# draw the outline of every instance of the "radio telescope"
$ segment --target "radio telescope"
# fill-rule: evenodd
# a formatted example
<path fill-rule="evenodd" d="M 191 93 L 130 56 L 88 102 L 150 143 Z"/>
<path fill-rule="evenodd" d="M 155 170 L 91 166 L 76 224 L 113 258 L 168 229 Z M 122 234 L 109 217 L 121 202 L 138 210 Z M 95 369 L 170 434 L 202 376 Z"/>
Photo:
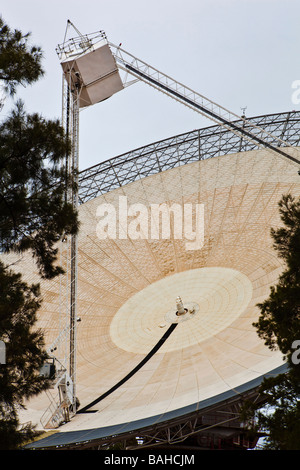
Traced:
<path fill-rule="evenodd" d="M 285 192 L 300 197 L 299 162 L 299 138 L 300 114 L 296 112 L 259 116 L 247 120 L 236 116 L 196 94 L 132 56 L 109 43 L 101 36 L 105 49 L 91 49 L 90 37 L 79 36 L 84 61 L 89 53 L 112 66 L 101 76 L 105 83 L 105 96 L 102 89 L 90 92 L 88 80 L 80 85 L 84 91 L 72 110 L 73 142 L 78 136 L 78 107 L 100 101 L 123 89 L 122 68 L 133 75 L 214 120 L 214 125 L 153 143 L 99 164 L 79 173 L 79 194 L 71 195 L 78 206 L 81 227 L 76 240 L 59 241 L 60 263 L 67 270 L 65 275 L 50 281 L 40 281 L 30 253 L 24 255 L 17 268 L 28 282 L 40 282 L 44 301 L 40 311 L 38 324 L 44 331 L 50 357 L 56 365 L 53 389 L 26 404 L 23 420 L 36 422 L 44 429 L 56 429 L 56 433 L 30 444 L 30 448 L 104 448 L 114 442 L 140 437 L 144 446 L 181 442 L 193 435 L 198 439 L 240 435 L 239 406 L 244 397 L 260 400 L 257 388 L 265 376 L 277 374 L 286 367 L 281 354 L 272 352 L 263 344 L 252 325 L 259 315 L 257 304 L 267 298 L 284 267 L 273 248 L 269 230 L 281 225 L 277 204 Z M 70 58 L 63 57 L 63 70 L 73 74 L 67 84 L 70 89 L 81 74 L 81 62 L 66 67 Z M 90 82 L 98 86 L 102 80 Z"/>

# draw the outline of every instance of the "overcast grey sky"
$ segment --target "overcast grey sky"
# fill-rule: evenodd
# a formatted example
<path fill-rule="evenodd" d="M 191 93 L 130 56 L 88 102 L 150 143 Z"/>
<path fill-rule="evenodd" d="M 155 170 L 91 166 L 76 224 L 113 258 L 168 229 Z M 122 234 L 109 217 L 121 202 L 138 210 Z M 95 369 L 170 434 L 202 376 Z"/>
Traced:
<path fill-rule="evenodd" d="M 104 29 L 109 40 L 117 45 L 121 42 L 124 49 L 235 113 L 242 114 L 241 108 L 247 107 L 246 114 L 250 116 L 300 109 L 300 105 L 292 102 L 292 84 L 300 78 L 300 0 L 125 0 L 50 0 L 1 0 L 0 13 L 9 26 L 32 34 L 31 42 L 41 46 L 44 52 L 45 77 L 36 84 L 26 89 L 19 89 L 18 95 L 22 97 L 29 112 L 36 111 L 48 118 L 60 118 L 62 81 L 60 64 L 55 51 L 56 46 L 63 41 L 68 18 L 84 34 Z M 115 95 L 110 99 L 80 112 L 80 168 L 84 169 L 101 161 L 146 144 L 200 127 L 212 125 L 210 121 L 143 83 L 138 83 Z M 3 112 L 8 110 L 8 101 Z"/>

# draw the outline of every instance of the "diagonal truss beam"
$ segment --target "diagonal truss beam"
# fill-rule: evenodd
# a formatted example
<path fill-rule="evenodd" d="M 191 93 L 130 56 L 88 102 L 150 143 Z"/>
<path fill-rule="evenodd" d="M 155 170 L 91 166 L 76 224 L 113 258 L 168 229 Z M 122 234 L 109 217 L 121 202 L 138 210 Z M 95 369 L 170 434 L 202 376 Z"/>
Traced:
<path fill-rule="evenodd" d="M 114 57 L 119 68 L 159 90 L 215 122 L 220 124 L 229 130 L 261 146 L 265 147 L 300 165 L 300 160 L 278 147 L 286 147 L 286 143 L 277 136 L 273 136 L 264 130 L 252 124 L 247 120 L 238 116 L 230 111 L 205 97 L 167 75 L 163 73 L 141 60 L 135 57 L 120 47 L 108 42 Z M 276 142 L 276 146 L 270 143 L 270 139 Z"/>

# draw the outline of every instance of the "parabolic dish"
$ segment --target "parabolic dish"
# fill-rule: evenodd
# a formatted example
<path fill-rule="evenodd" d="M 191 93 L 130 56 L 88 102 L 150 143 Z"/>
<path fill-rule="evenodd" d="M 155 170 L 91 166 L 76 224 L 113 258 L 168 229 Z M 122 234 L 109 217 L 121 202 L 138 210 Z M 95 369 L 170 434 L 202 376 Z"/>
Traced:
<path fill-rule="evenodd" d="M 281 225 L 278 203 L 283 194 L 291 193 L 295 197 L 300 197 L 300 181 L 297 165 L 281 156 L 263 149 L 252 149 L 239 152 L 237 142 L 232 153 L 208 158 L 199 153 L 194 160 L 122 185 L 82 203 L 79 210 L 81 225 L 78 240 L 78 314 L 81 320 L 77 332 L 77 395 L 83 409 L 116 384 L 136 367 L 158 342 L 174 321 L 178 324 L 166 341 L 138 371 L 112 393 L 92 407 L 93 413 L 79 413 L 71 421 L 60 428 L 60 432 L 87 430 L 131 422 L 166 413 L 232 390 L 273 370 L 283 364 L 281 355 L 268 349 L 259 338 L 252 323 L 257 320 L 259 312 L 257 305 L 269 296 L 270 286 L 275 284 L 284 267 L 273 248 L 270 229 Z M 118 211 L 120 197 L 126 197 L 128 206 L 139 204 L 147 208 L 148 215 L 153 204 L 180 205 L 189 204 L 195 212 L 197 205 L 202 205 L 204 221 L 203 244 L 200 248 L 188 250 L 185 238 L 174 238 L 176 219 L 172 222 L 169 239 L 129 238 L 99 239 L 99 206 L 109 204 L 116 208 L 116 226 L 118 230 L 125 219 Z M 65 280 L 58 279 L 41 283 L 44 300 L 37 325 L 45 330 L 47 344 L 52 344 L 59 334 L 65 314 L 61 303 Z M 42 395 L 27 403 L 26 419 L 38 422 L 48 405 L 46 396 Z M 24 255 L 18 267 L 28 282 L 38 281 L 37 271 L 29 255 Z M 183 303 L 196 306 L 194 312 L 176 316 L 176 299 L 179 295 Z M 285 119 L 278 117 L 280 130 L 284 129 Z M 65 265 L 64 251 L 61 247 L 60 262 Z M 295 157 L 298 149 L 288 148 Z M 136 233 L 141 234 L 141 226 L 135 226 Z M 127 223 L 138 219 L 128 216 Z"/>

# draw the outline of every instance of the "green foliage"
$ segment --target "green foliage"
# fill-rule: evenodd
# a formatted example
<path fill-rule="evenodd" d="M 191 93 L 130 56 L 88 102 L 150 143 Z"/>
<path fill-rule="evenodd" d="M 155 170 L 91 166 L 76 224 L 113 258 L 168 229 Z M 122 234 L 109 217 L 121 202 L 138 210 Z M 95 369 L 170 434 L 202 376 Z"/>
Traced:
<path fill-rule="evenodd" d="M 4 21 L 0 16 L 0 78 L 4 83 L 4 87 L 6 92 L 12 95 L 15 94 L 17 85 L 25 85 L 30 84 L 38 80 L 44 73 L 41 66 L 42 52 L 40 48 L 35 46 L 29 46 L 28 41 L 30 37 L 30 34 L 22 34 L 22 32 L 18 30 L 11 30 L 8 25 L 4 23 Z"/>
<path fill-rule="evenodd" d="M 26 434 L 15 432 L 18 424 L 18 410 L 23 407 L 23 401 L 47 388 L 48 384 L 46 380 L 39 375 L 39 371 L 47 356 L 44 347 L 43 333 L 38 329 L 33 330 L 36 320 L 36 315 L 41 303 L 41 299 L 38 285 L 29 286 L 21 280 L 21 275 L 8 270 L 0 261 L 0 339 L 6 343 L 6 364 L 0 366 L 0 449 L 14 448 L 16 444 L 20 444 L 24 438 Z"/>
<path fill-rule="evenodd" d="M 284 195 L 279 203 L 279 208 L 283 226 L 276 230 L 272 228 L 271 233 L 274 243 L 274 247 L 278 254 L 285 262 L 285 269 L 279 278 L 277 285 L 271 287 L 269 298 L 259 305 L 260 311 L 259 319 L 254 325 L 259 336 L 271 350 L 280 350 L 288 364 L 289 368 L 287 373 L 264 379 L 260 389 L 261 399 L 265 405 L 262 409 L 260 404 L 246 403 L 243 410 L 243 419 L 255 422 L 250 428 L 251 432 L 256 432 L 260 429 L 264 429 L 267 435 L 265 448 L 279 450 L 300 450 L 300 366 L 293 361 L 293 355 L 295 351 L 293 345 L 295 340 L 300 340 L 300 200 L 296 201 L 291 195 Z"/>
<path fill-rule="evenodd" d="M 300 404 L 299 400 L 300 390 L 300 384 L 298 378 L 293 376 L 293 374 L 282 374 L 277 377 L 271 378 L 263 384 L 262 390 L 268 397 L 268 402 L 267 410 L 258 412 L 258 417 L 261 427 L 269 431 L 266 441 L 266 449 L 279 450 L 300 450 Z"/>
<path fill-rule="evenodd" d="M 258 305 L 261 311 L 258 321 L 254 324 L 260 337 L 264 340 L 266 345 L 273 350 L 278 348 L 289 361 L 293 352 L 292 346 L 294 339 L 300 339 L 300 201 L 296 201 L 291 195 L 284 195 L 279 203 L 280 213 L 284 226 L 276 230 L 272 229 L 271 232 L 274 242 L 274 247 L 280 257 L 284 259 L 286 268 L 280 277 L 276 286 L 272 286 L 269 298 L 262 303 Z"/>
<path fill-rule="evenodd" d="M 24 110 L 23 103 L 18 102 L 13 110 L 6 120 L 0 124 L 0 250 L 5 251 L 13 250 L 19 252 L 31 249 L 39 267 L 43 277 L 52 278 L 62 271 L 60 267 L 54 265 L 57 253 L 56 242 L 65 233 L 74 233 L 78 230 L 77 215 L 70 204 L 65 201 L 65 193 L 69 183 L 65 178 L 65 170 L 61 166 L 61 160 L 69 152 L 69 145 L 58 121 L 46 120 L 37 114 L 28 115 Z"/>
<path fill-rule="evenodd" d="M 292 371 L 290 373 L 282 374 L 264 380 L 260 388 L 260 404 L 248 401 L 244 403 L 242 410 L 241 417 L 243 421 L 248 423 L 249 436 L 253 436 L 259 433 L 265 435 L 264 445 L 264 449 L 269 450 L 300 450 L 300 403 L 299 399 L 300 393 L 300 383 L 298 374 L 294 375 Z"/>
<path fill-rule="evenodd" d="M 77 213 L 71 204 L 66 202 L 66 191 L 74 191 L 73 175 L 67 175 L 62 165 L 70 151 L 70 145 L 62 127 L 57 120 L 47 120 L 38 114 L 27 114 L 22 103 L 18 100 L 14 107 L 0 123 L 0 252 L 14 251 L 20 253 L 29 249 L 35 258 L 41 276 L 50 279 L 61 273 L 62 269 L 57 264 L 57 241 L 64 235 L 77 233 L 78 228 Z M 15 449 L 34 435 L 34 429 L 29 425 L 23 429 L 19 428 L 18 411 L 24 406 L 24 402 L 48 387 L 48 382 L 39 375 L 40 369 L 46 358 L 43 332 L 36 328 L 37 313 L 42 301 L 38 285 L 29 285 L 22 280 L 21 275 L 13 272 L 0 261 L 0 340 L 6 343 L 6 365 L 0 365 L 0 449 Z M 0 17 L 0 81 L 6 92 L 13 96 L 18 85 L 28 85 L 39 79 L 44 74 L 41 66 L 42 52 L 40 48 L 28 44 L 29 34 L 24 35 L 18 30 L 12 31 Z"/>

